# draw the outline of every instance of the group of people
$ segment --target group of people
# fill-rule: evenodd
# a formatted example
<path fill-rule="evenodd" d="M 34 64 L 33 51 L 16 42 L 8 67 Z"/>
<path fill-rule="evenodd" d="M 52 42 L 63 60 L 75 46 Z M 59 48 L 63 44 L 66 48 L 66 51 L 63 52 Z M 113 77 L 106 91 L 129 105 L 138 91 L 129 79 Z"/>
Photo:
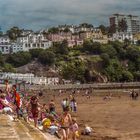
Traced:
<path fill-rule="evenodd" d="M 134 90 L 132 90 L 130 94 L 130 96 L 133 100 L 137 100 L 138 96 L 139 96 L 138 92 L 137 92 Z"/>
<path fill-rule="evenodd" d="M 55 135 L 59 138 L 62 138 L 62 140 L 68 140 L 70 137 L 72 140 L 76 140 L 79 139 L 79 129 L 76 118 L 73 118 L 70 113 L 70 111 L 75 112 L 77 111 L 77 106 L 76 99 L 71 95 L 69 99 L 67 99 L 67 98 L 62 101 L 62 105 L 63 113 L 59 114 L 56 112 L 56 108 L 54 100 L 51 100 L 48 105 L 46 103 L 42 104 L 41 104 L 39 99 L 40 99 L 42 95 L 41 93 L 32 95 L 31 96 L 28 94 L 23 92 L 17 91 L 17 85 L 13 85 L 10 87 L 8 82 L 6 79 L 5 84 L 5 88 L 6 89 L 0 90 L 0 110 L 2 113 L 6 113 L 12 116 L 13 120 L 17 120 L 18 122 L 18 119 L 22 118 L 28 123 L 32 122 L 33 120 L 35 127 L 40 129 L 41 126 L 44 132 L 46 132 L 46 131 L 51 133 L 51 134 Z"/>
<path fill-rule="evenodd" d="M 63 112 L 67 106 L 68 107 L 69 107 L 71 111 L 76 113 L 77 111 L 77 103 L 75 98 L 71 95 L 70 94 L 70 98 L 68 101 L 68 98 L 63 99 L 61 104 L 62 106 Z"/>

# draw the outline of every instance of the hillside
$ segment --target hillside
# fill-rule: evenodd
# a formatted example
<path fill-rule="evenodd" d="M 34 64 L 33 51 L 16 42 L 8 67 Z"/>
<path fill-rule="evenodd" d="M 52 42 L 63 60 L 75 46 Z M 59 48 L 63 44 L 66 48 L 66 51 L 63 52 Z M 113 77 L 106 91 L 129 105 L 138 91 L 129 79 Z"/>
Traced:
<path fill-rule="evenodd" d="M 36 61 L 33 61 L 23 66 L 16 68 L 16 71 L 20 73 L 32 73 L 38 76 L 54 77 L 59 76 L 59 73 L 51 67 L 42 65 L 40 62 Z"/>
<path fill-rule="evenodd" d="M 7 72 L 9 71 L 25 73 L 29 72 L 33 73 L 38 76 L 45 76 L 50 77 L 58 76 L 63 79 L 67 79 L 73 81 L 71 82 L 79 81 L 83 83 L 104 82 L 123 82 L 136 81 L 140 81 L 140 46 L 133 45 L 129 42 L 119 43 L 121 42 L 111 42 L 105 45 L 89 40 L 85 40 L 84 44 L 81 46 L 76 46 L 72 48 L 68 48 L 67 41 L 64 41 L 60 43 L 54 43 L 53 46 L 46 50 L 40 49 L 34 49 L 27 52 L 19 52 L 14 54 L 4 55 L 0 55 L 1 70 Z"/>

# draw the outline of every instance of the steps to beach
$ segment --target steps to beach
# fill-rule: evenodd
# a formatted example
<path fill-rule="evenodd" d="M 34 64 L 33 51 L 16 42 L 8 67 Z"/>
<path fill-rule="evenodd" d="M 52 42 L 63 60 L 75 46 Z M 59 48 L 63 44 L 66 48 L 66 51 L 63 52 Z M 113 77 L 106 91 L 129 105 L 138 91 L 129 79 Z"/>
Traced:
<path fill-rule="evenodd" d="M 57 140 L 56 138 L 46 133 L 42 133 L 41 131 L 36 128 L 35 128 L 32 126 L 23 121 L 15 121 L 11 120 L 9 116 L 8 115 L 0 114 L 0 140 Z"/>

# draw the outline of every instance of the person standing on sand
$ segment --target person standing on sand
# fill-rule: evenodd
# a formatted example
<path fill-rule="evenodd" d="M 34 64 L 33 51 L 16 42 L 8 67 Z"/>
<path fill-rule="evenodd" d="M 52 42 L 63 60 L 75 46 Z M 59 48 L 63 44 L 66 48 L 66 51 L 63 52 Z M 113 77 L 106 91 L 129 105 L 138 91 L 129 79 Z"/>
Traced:
<path fill-rule="evenodd" d="M 10 102 L 12 100 L 11 97 L 11 89 L 9 83 L 9 81 L 7 80 L 5 80 L 5 87 L 6 99 Z"/>
<path fill-rule="evenodd" d="M 8 80 L 5 80 L 5 90 L 7 95 L 9 95 L 10 91 L 10 87 L 9 82 Z"/>
<path fill-rule="evenodd" d="M 16 110 L 17 118 L 19 118 L 20 107 L 21 105 L 21 101 L 19 93 L 17 91 L 17 87 L 18 86 L 14 85 L 12 87 L 13 94 L 14 104 L 16 106 Z"/>
<path fill-rule="evenodd" d="M 39 104 L 37 96 L 32 96 L 30 100 L 30 104 L 29 105 L 31 106 L 31 110 L 32 116 L 34 120 L 34 126 L 37 127 L 37 124 L 39 112 L 39 108 L 40 104 Z M 29 107 L 29 106 L 28 105 L 28 107 Z"/>
<path fill-rule="evenodd" d="M 70 131 L 70 127 L 72 123 L 72 119 L 70 114 L 69 113 L 69 107 L 66 107 L 64 110 L 64 112 L 61 119 L 61 123 L 62 133 L 63 139 L 61 140 L 68 140 L 69 139 Z"/>
<path fill-rule="evenodd" d="M 49 111 L 50 113 L 55 112 L 55 105 L 54 100 L 50 100 L 52 101 L 49 103 Z"/>

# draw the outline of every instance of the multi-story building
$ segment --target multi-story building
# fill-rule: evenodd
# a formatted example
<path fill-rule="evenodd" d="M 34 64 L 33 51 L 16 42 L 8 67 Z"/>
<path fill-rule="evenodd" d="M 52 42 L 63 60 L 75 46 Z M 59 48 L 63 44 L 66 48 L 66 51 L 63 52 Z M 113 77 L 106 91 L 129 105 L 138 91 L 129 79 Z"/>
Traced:
<path fill-rule="evenodd" d="M 10 42 L 10 39 L 6 36 L 4 36 L 0 37 L 0 51 L 4 54 L 15 53 L 21 51 L 29 51 L 30 49 L 34 49 L 39 48 L 46 49 L 52 46 L 52 42 L 46 38 L 43 34 L 39 33 L 31 33 L 29 34 L 24 36 L 18 37 L 16 41 L 14 42 Z"/>
<path fill-rule="evenodd" d="M 75 28 L 78 26 L 72 25 L 59 25 L 58 27 L 60 31 L 64 31 L 65 29 L 69 29 L 69 31 L 72 31 L 70 32 L 75 33 Z"/>
<path fill-rule="evenodd" d="M 5 35 L 4 35 L 0 37 L 0 52 L 3 54 L 9 54 L 11 50 L 11 45 L 9 37 Z"/>
<path fill-rule="evenodd" d="M 21 29 L 21 36 L 26 36 L 34 32 L 31 30 L 27 30 L 23 29 L 22 31 Z"/>
<path fill-rule="evenodd" d="M 126 22 L 127 28 L 125 32 L 129 33 L 134 34 L 138 32 L 140 32 L 140 20 L 138 16 L 130 15 L 115 14 L 113 14 L 110 18 L 110 27 L 115 25 L 116 27 L 116 32 L 118 32 L 119 23 L 122 19 L 123 20 Z"/>
<path fill-rule="evenodd" d="M 10 38 L 6 35 L 4 35 L 0 37 L 0 44 L 6 44 L 10 43 Z"/>
<path fill-rule="evenodd" d="M 67 32 L 67 33 L 62 31 L 61 32 L 53 34 L 51 33 L 47 35 L 47 38 L 53 42 L 62 42 L 63 40 L 67 40 L 68 44 L 68 47 L 73 47 L 78 45 L 82 45 L 83 43 L 83 39 L 80 38 L 79 34 L 72 34 L 71 32 Z"/>
<path fill-rule="evenodd" d="M 111 38 L 108 40 L 113 41 L 117 41 L 124 42 L 125 39 L 127 39 L 131 41 L 132 43 L 133 41 L 133 34 L 129 33 L 118 32 L 118 33 L 113 34 Z"/>
<path fill-rule="evenodd" d="M 46 39 L 44 35 L 39 33 L 32 33 L 27 36 L 22 36 L 18 38 L 17 39 L 16 43 L 13 43 L 11 49 L 12 47 L 12 52 L 17 53 L 15 52 L 22 51 L 29 51 L 30 49 L 34 49 L 39 48 L 46 49 L 50 47 L 51 47 L 52 43 L 52 42 L 47 39 Z"/>

